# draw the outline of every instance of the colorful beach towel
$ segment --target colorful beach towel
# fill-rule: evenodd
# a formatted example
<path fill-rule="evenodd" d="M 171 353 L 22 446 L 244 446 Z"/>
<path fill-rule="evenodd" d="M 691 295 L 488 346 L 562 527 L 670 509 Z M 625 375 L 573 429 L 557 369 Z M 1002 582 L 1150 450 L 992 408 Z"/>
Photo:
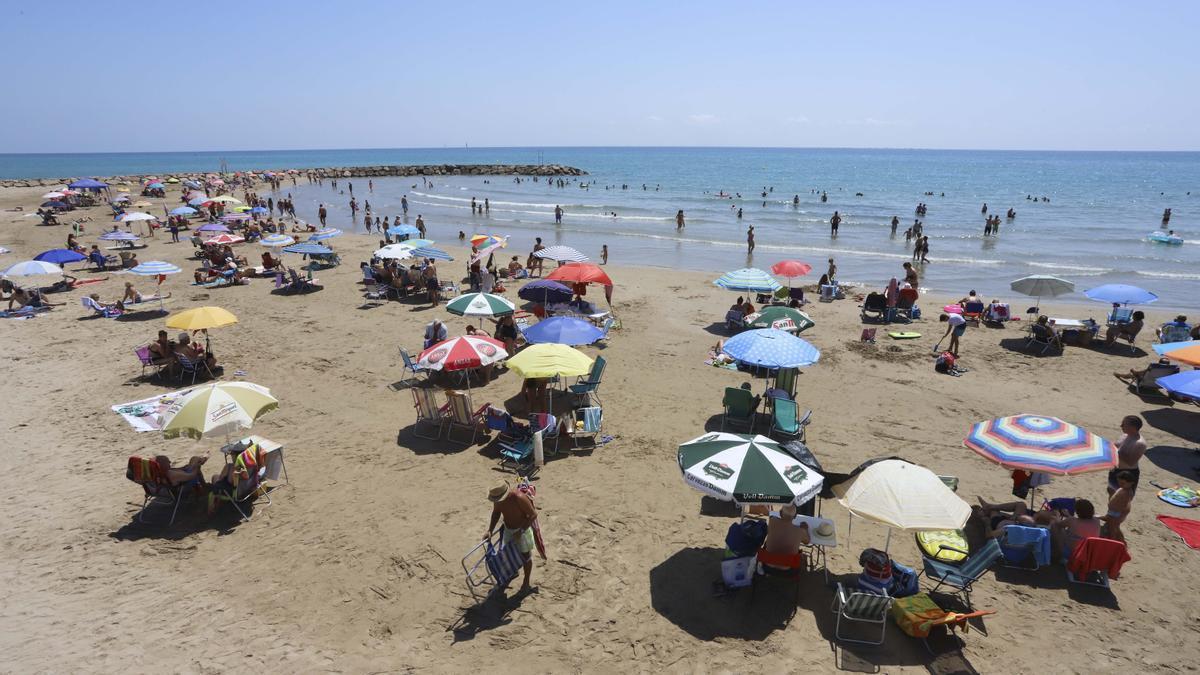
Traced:
<path fill-rule="evenodd" d="M 111 406 L 111 410 L 121 415 L 137 432 L 156 431 L 161 430 L 162 426 L 161 416 L 170 404 L 190 391 L 189 389 L 178 392 L 171 392 L 132 402 Z"/>
<path fill-rule="evenodd" d="M 1184 508 L 1194 508 L 1200 505 L 1200 492 L 1189 486 L 1175 486 L 1177 487 L 1161 489 L 1156 495 L 1162 500 L 1173 505 Z"/>
<path fill-rule="evenodd" d="M 1185 543 L 1190 547 L 1194 549 L 1200 549 L 1200 521 L 1194 519 L 1190 519 L 1163 515 L 1158 515 L 1157 519 L 1170 529 L 1180 536 Z"/>

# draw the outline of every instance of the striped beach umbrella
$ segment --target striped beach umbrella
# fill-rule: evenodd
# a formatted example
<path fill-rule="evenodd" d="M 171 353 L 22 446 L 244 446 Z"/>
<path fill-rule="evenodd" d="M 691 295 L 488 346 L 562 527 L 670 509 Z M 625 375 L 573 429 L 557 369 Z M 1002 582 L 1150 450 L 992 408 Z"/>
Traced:
<path fill-rule="evenodd" d="M 295 240 L 289 236 L 281 234 L 271 234 L 261 238 L 258 242 L 262 245 L 270 247 L 288 246 L 294 244 Z"/>
<path fill-rule="evenodd" d="M 220 217 L 223 222 L 238 222 L 250 220 L 253 217 L 246 213 L 236 212 L 238 213 L 228 213 Z"/>
<path fill-rule="evenodd" d="M 308 237 L 309 241 L 319 241 L 336 237 L 342 234 L 342 230 L 335 228 L 326 228 L 316 231 Z"/>
<path fill-rule="evenodd" d="M 227 233 L 223 233 L 207 240 L 205 243 L 223 245 L 230 244 L 230 245 L 244 242 L 245 240 L 243 236 Z"/>
<path fill-rule="evenodd" d="M 986 458 L 1006 468 L 1053 474 L 1067 475 L 1111 469 L 1116 466 L 1116 448 L 1112 443 L 1075 425 L 1053 417 L 1028 414 L 1020 414 L 977 423 L 964 440 L 964 445 Z"/>
<path fill-rule="evenodd" d="M 574 248 L 567 246 L 556 245 L 544 248 L 533 253 L 535 257 L 552 260 L 560 262 L 587 262 L 589 258 Z"/>
<path fill-rule="evenodd" d="M 198 207 L 202 206 L 207 205 L 210 201 L 208 197 L 203 195 L 189 198 L 188 205 L 194 207 Z"/>
<path fill-rule="evenodd" d="M 816 364 L 820 357 L 820 351 L 808 342 L 785 331 L 774 328 L 765 328 L 745 331 L 726 341 L 723 348 L 724 353 L 740 363 L 771 369 L 784 368 L 795 368 Z"/>
<path fill-rule="evenodd" d="M 307 255 L 326 255 L 332 253 L 332 249 L 313 242 L 303 242 L 286 246 L 282 250 L 286 253 L 295 253 Z"/>
<path fill-rule="evenodd" d="M 725 273 L 714 281 L 715 285 L 727 290 L 743 292 L 770 293 L 780 289 L 782 285 L 763 270 L 755 268 L 745 268 Z"/>
<path fill-rule="evenodd" d="M 138 235 L 128 232 L 117 230 L 111 230 L 99 236 L 99 240 L 110 241 L 116 241 L 129 242 L 141 239 Z"/>
<path fill-rule="evenodd" d="M 425 246 L 412 249 L 412 256 L 423 259 L 430 259 L 448 261 L 454 261 L 453 257 L 446 252 L 436 248 Z"/>
<path fill-rule="evenodd" d="M 435 344 L 423 351 L 418 358 L 418 366 L 431 370 L 455 371 L 481 367 L 504 360 L 507 355 L 503 342 L 493 338 L 480 335 L 454 337 Z"/>
<path fill-rule="evenodd" d="M 500 316 L 511 314 L 515 311 L 515 304 L 500 296 L 484 293 L 468 293 L 457 297 L 447 303 L 446 310 L 452 314 L 460 316 Z"/>
<path fill-rule="evenodd" d="M 182 271 L 181 268 L 170 263 L 161 261 L 145 261 L 128 270 L 128 273 L 143 276 L 154 276 L 174 274 Z"/>
<path fill-rule="evenodd" d="M 228 435 L 236 430 L 250 427 L 256 419 L 278 407 L 278 401 L 266 387 L 247 382 L 219 382 L 198 387 L 174 401 L 162 414 L 162 432 L 167 439 L 184 436 L 196 439 L 217 434 Z"/>
<path fill-rule="evenodd" d="M 824 479 L 822 475 L 802 465 L 775 441 L 760 435 L 749 435 L 716 432 L 703 435 L 679 446 L 677 460 L 685 482 L 693 488 L 718 499 L 745 504 L 802 504 L 810 500 L 820 492 Z"/>

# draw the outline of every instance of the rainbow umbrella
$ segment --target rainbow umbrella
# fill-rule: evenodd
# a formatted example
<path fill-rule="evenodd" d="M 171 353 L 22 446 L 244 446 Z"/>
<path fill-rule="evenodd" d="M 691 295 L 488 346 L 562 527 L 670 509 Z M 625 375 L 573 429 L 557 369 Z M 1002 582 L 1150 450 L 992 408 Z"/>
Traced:
<path fill-rule="evenodd" d="M 977 423 L 963 441 L 964 445 L 986 458 L 1006 468 L 1051 474 L 1068 475 L 1111 469 L 1116 466 L 1116 447 L 1110 442 L 1077 426 L 1053 417 L 1028 414 L 1020 414 Z"/>

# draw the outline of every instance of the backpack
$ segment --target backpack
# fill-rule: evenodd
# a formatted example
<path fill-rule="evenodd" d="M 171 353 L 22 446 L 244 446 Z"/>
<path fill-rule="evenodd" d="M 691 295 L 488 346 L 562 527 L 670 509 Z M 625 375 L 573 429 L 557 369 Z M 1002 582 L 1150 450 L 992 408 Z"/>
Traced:
<path fill-rule="evenodd" d="M 935 371 L 941 373 L 951 373 L 955 370 L 956 358 L 953 354 L 947 351 L 940 354 L 935 363 Z"/>

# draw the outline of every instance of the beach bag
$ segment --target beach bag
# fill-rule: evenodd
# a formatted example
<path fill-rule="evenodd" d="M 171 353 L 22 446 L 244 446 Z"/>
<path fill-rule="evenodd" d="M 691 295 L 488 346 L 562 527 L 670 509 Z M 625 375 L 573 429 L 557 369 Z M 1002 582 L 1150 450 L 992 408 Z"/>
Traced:
<path fill-rule="evenodd" d="M 744 522 L 732 523 L 728 531 L 725 542 L 728 550 L 727 557 L 753 557 L 766 539 L 767 531 L 767 524 L 760 520 L 748 520 Z"/>
<path fill-rule="evenodd" d="M 940 354 L 935 363 L 935 370 L 936 372 L 948 374 L 954 371 L 956 363 L 956 357 L 951 353 L 947 351 Z"/>
<path fill-rule="evenodd" d="M 874 548 L 869 548 L 864 550 L 860 556 L 859 563 L 864 568 L 858 579 L 858 587 L 864 591 L 880 595 L 887 595 L 892 585 L 893 571 L 891 560 L 887 553 Z"/>
<path fill-rule="evenodd" d="M 892 582 L 889 595 L 895 598 L 902 598 L 914 595 L 920 591 L 917 573 L 913 569 L 893 561 L 892 564 Z"/>
<path fill-rule="evenodd" d="M 755 556 L 748 556 L 722 560 L 722 578 L 726 588 L 741 588 L 751 585 L 752 581 L 755 560 Z"/>

